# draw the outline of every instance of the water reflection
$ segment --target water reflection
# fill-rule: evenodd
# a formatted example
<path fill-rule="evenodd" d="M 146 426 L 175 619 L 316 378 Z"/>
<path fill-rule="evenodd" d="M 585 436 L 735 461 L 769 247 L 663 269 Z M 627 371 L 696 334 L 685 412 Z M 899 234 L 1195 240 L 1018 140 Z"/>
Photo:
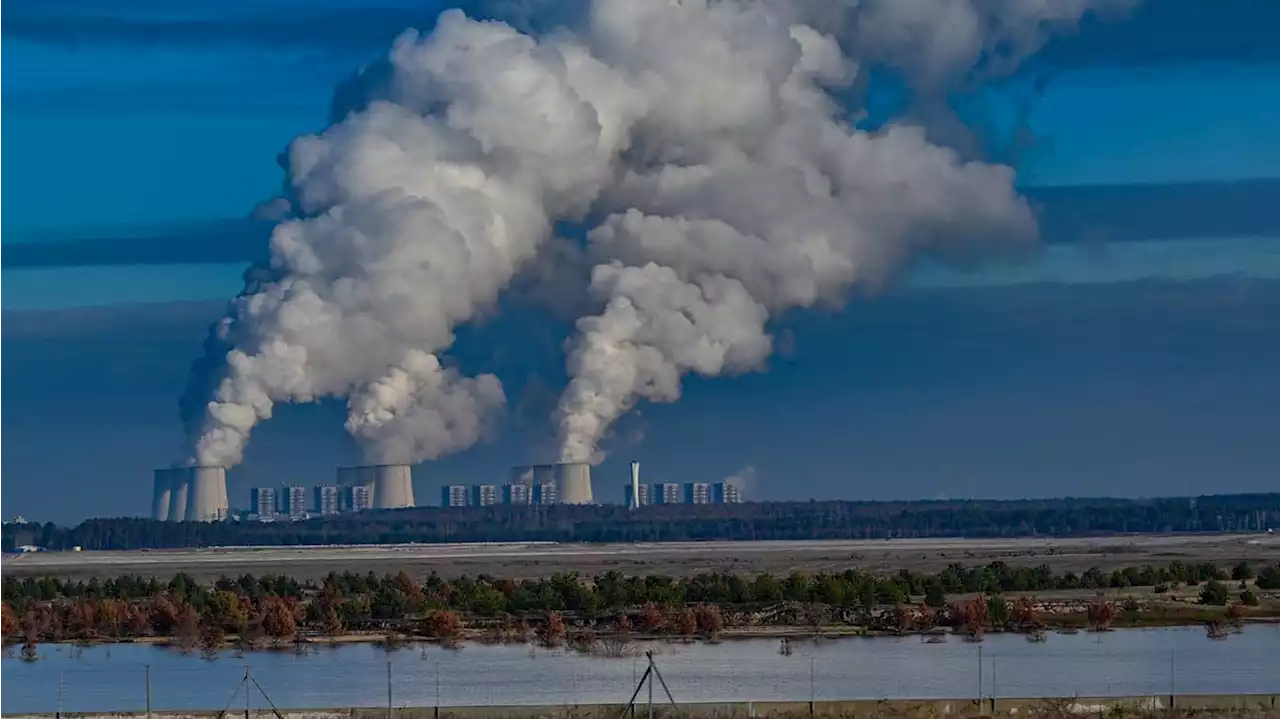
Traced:
<path fill-rule="evenodd" d="M 935 644 L 917 637 L 790 641 L 788 653 L 776 639 L 653 645 L 664 678 L 679 701 L 935 698 L 1058 696 L 1146 695 L 1280 692 L 1280 676 L 1273 659 L 1280 654 L 1280 628 L 1258 625 L 1222 641 L 1208 641 L 1202 628 L 1124 630 L 1101 634 L 1050 635 L 1042 642 L 1029 642 L 1023 635 L 989 635 L 980 645 L 953 638 Z M 389 673 L 391 701 L 395 706 L 561 704 L 626 701 L 645 666 L 638 645 L 632 656 L 604 657 L 518 645 L 492 646 L 469 644 L 457 650 L 417 644 L 394 649 L 366 644 L 320 645 L 300 655 L 289 649 L 238 655 L 228 650 L 208 658 L 156 646 L 120 645 L 85 648 L 41 646 L 39 661 L 3 660 L 4 712 L 145 710 L 149 670 L 153 709 L 220 709 L 227 706 L 247 667 L 276 705 L 295 709 L 387 705 Z M 254 706 L 266 706 L 260 696 L 249 697 Z"/>

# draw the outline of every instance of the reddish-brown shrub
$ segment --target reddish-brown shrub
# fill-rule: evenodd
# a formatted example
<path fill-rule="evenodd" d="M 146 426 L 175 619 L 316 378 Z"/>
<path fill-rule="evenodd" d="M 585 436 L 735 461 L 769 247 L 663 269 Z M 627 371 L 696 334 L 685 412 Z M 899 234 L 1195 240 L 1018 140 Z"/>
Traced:
<path fill-rule="evenodd" d="M 717 638 L 723 631 L 725 624 L 719 605 L 704 604 L 698 606 L 695 611 L 695 619 L 697 631 L 710 638 Z"/>
<path fill-rule="evenodd" d="M 1095 631 L 1105 631 L 1109 629 L 1119 613 L 1114 603 L 1106 601 L 1100 600 L 1090 604 L 1087 609 L 1086 615 L 1091 627 Z"/>
<path fill-rule="evenodd" d="M 15 613 L 8 603 L 2 603 L 2 625 L 3 639 L 6 644 L 18 631 L 20 624 Z"/>
<path fill-rule="evenodd" d="M 423 633 L 430 638 L 444 642 L 452 641 L 460 637 L 462 630 L 462 623 L 458 615 L 454 612 L 446 610 L 438 610 L 430 613 L 424 621 Z"/>
<path fill-rule="evenodd" d="M 540 640 L 545 646 L 550 647 L 558 646 L 563 640 L 566 634 L 566 626 L 562 615 L 558 612 L 549 612 L 546 616 L 544 623 L 540 626 L 538 632 Z"/>
<path fill-rule="evenodd" d="M 664 631 L 666 624 L 665 617 L 660 609 L 654 604 L 650 602 L 643 607 L 642 614 L 642 629 L 647 633 L 658 633 Z"/>
<path fill-rule="evenodd" d="M 276 643 L 294 637 L 298 630 L 293 606 L 283 598 L 277 597 L 267 597 L 262 601 L 258 620 L 264 633 Z"/>

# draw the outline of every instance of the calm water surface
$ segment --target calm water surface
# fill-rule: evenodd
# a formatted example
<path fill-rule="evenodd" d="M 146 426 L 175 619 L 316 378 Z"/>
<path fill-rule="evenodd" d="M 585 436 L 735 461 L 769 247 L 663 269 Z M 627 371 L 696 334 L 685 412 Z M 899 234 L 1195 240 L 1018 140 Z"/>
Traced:
<path fill-rule="evenodd" d="M 793 654 L 782 656 L 777 640 L 728 641 L 721 644 L 655 644 L 658 666 L 678 701 L 971 697 L 979 693 L 1003 697 L 1255 693 L 1280 692 L 1280 626 L 1255 626 L 1221 641 L 1208 640 L 1202 628 L 1123 630 L 1102 634 L 1050 635 L 1047 642 L 1034 644 L 1017 635 L 990 635 L 980 645 L 949 638 L 945 644 L 925 644 L 917 637 L 793 641 Z M 386 706 L 389 664 L 392 703 L 397 706 L 626 702 L 643 667 L 643 658 L 601 658 L 516 645 L 497 646 L 467 645 L 458 651 L 418 645 L 391 652 L 367 643 L 318 647 L 304 657 L 289 651 L 244 654 L 224 651 L 214 660 L 147 645 L 117 645 L 88 648 L 41 646 L 41 659 L 31 663 L 8 657 L 2 662 L 3 713 L 145 709 L 146 669 L 150 668 L 153 709 L 217 709 L 244 706 L 244 692 L 234 695 L 247 667 L 277 706 L 296 708 Z M 266 704 L 255 692 L 249 701 L 255 709 Z"/>

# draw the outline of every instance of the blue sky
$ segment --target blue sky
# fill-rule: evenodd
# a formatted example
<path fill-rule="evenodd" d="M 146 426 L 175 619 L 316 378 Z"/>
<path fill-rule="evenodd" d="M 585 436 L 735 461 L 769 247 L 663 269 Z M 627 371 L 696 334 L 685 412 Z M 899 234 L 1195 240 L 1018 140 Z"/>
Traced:
<path fill-rule="evenodd" d="M 1280 425 L 1280 342 L 1274 321 L 1280 311 L 1280 57 L 1263 28 L 1280 22 L 1272 5 L 1229 0 L 1208 17 L 1197 2 L 1169 0 L 1138 11 L 1131 20 L 1052 43 L 1027 72 L 969 102 L 1006 127 L 1023 101 L 1034 145 L 1018 157 L 1019 181 L 1045 210 L 1046 249 L 1022 264 L 965 271 L 926 266 L 893 293 L 837 317 L 796 316 L 778 327 L 795 351 L 776 359 L 772 373 L 691 384 L 684 403 L 645 409 L 623 423 L 601 475 L 616 474 L 632 453 L 663 476 L 718 478 L 749 464 L 756 468 L 757 497 L 1007 496 L 1106 493 L 1135 494 L 1273 489 L 1280 453 L 1258 428 Z M 440 4 L 388 5 L 366 13 L 345 2 L 189 3 L 177 9 L 140 0 L 88 4 L 64 0 L 6 7 L 2 57 L 6 193 L 2 227 L 4 511 L 71 521 L 90 513 L 131 514 L 146 508 L 150 468 L 167 462 L 179 439 L 175 400 L 204 333 L 270 229 L 247 217 L 282 182 L 276 156 L 293 136 L 325 126 L 333 87 L 409 23 L 428 24 Z M 545 412 L 563 380 L 558 347 L 567 330 L 544 317 L 522 344 L 538 348 L 518 360 L 503 351 L 520 322 L 478 328 L 458 351 L 469 369 L 500 369 L 514 406 L 499 440 L 423 470 L 418 487 L 424 498 L 440 480 L 495 479 L 546 433 Z M 231 474 L 233 499 L 255 483 L 329 479 L 329 466 L 355 458 L 333 406 L 288 408 L 259 432 L 246 464 Z M 1046 79 L 1041 92 L 1026 99 L 1036 77 Z M 790 411 L 782 432 L 770 416 Z M 601 479 L 596 490 L 609 499 L 612 485 Z M 920 453 L 921 436 L 938 450 Z"/>

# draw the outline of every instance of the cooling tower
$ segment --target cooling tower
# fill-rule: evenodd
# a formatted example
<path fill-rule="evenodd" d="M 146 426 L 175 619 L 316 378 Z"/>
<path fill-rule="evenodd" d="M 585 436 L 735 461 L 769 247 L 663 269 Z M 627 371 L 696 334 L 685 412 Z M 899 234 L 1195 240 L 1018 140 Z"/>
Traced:
<path fill-rule="evenodd" d="M 151 516 L 154 521 L 168 521 L 175 472 L 170 468 L 154 470 L 154 478 L 153 501 Z"/>
<path fill-rule="evenodd" d="M 365 486 L 368 495 L 369 507 L 374 508 L 380 506 L 375 503 L 376 482 L 377 468 L 374 466 L 359 466 L 353 468 L 354 472 L 354 479 L 353 484 Z"/>
<path fill-rule="evenodd" d="M 167 515 L 167 520 L 180 522 L 185 520 L 187 507 L 190 478 L 190 471 L 185 468 L 176 468 L 169 470 L 170 487 L 169 504 Z"/>
<path fill-rule="evenodd" d="M 523 485 L 532 487 L 534 483 L 534 468 L 530 466 L 516 466 L 511 468 L 509 478 L 509 484 L 516 485 Z"/>
<path fill-rule="evenodd" d="M 593 500 L 590 476 L 590 466 L 586 463 L 566 463 L 556 465 L 556 481 L 558 489 L 560 504 L 591 504 Z"/>
<path fill-rule="evenodd" d="M 557 465 L 537 465 L 530 468 L 532 475 L 532 480 L 534 485 L 538 485 L 558 482 L 558 474 Z"/>
<path fill-rule="evenodd" d="M 228 511 L 228 503 L 226 487 L 225 469 L 221 467 L 192 467 L 185 470 L 187 477 L 187 506 L 184 520 L 189 521 L 218 521 L 226 518 Z"/>
<path fill-rule="evenodd" d="M 359 477 L 359 467 L 338 467 L 336 477 L 336 484 L 339 486 L 352 486 L 360 484 Z"/>
<path fill-rule="evenodd" d="M 410 507 L 415 506 L 414 502 L 411 469 L 408 465 L 380 465 L 374 468 L 374 481 L 371 501 L 374 508 L 383 509 Z"/>

